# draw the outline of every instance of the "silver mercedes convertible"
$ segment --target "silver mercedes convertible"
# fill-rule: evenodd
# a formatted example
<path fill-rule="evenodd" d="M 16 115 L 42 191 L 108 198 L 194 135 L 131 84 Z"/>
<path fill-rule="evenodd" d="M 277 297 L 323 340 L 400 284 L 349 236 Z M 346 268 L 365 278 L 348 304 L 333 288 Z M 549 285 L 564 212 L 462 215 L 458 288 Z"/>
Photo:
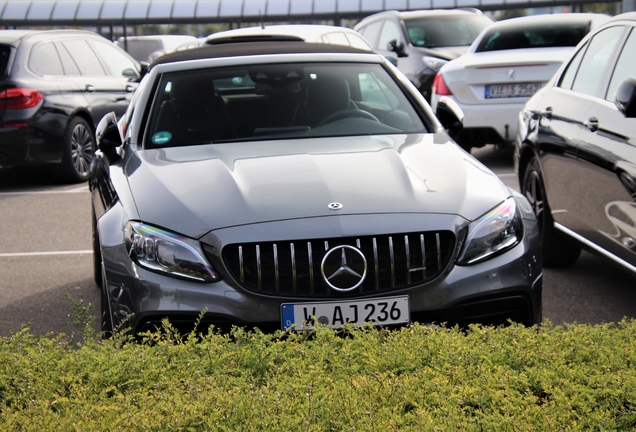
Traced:
<path fill-rule="evenodd" d="M 505 186 L 496 175 L 451 140 L 448 133 L 461 129 L 462 113 L 451 101 L 441 100 L 436 115 L 415 87 L 382 55 L 344 46 L 298 42 L 255 42 L 210 46 L 164 55 L 150 66 L 123 117 L 107 114 L 97 129 L 98 150 L 90 171 L 95 279 L 101 290 L 102 328 L 106 336 L 125 328 L 135 334 L 159 327 L 164 319 L 185 332 L 195 323 L 224 330 L 237 325 L 269 331 L 279 329 L 293 331 L 369 323 L 386 327 L 406 325 L 413 322 L 445 324 L 505 324 L 511 321 L 532 325 L 541 320 L 542 263 L 538 223 L 526 199 Z"/>

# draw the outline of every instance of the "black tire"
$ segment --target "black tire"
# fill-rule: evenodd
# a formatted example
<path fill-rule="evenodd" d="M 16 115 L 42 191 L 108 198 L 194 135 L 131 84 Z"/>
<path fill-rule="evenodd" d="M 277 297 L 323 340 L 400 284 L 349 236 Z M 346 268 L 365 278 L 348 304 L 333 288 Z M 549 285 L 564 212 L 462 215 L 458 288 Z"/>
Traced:
<path fill-rule="evenodd" d="M 88 180 L 90 164 L 94 157 L 96 148 L 95 139 L 92 129 L 86 121 L 80 117 L 75 117 L 70 122 L 64 137 L 64 151 L 61 165 L 59 168 L 59 175 L 64 180 L 75 183 L 83 182 Z"/>
<path fill-rule="evenodd" d="M 526 167 L 521 187 L 521 192 L 529 201 L 539 222 L 541 233 L 541 240 L 543 260 L 543 264 L 547 267 L 566 267 L 574 265 L 580 256 L 581 250 L 580 246 L 574 243 L 562 233 L 554 228 L 554 221 L 547 200 L 545 186 L 539 162 L 537 158 L 533 157 L 529 162 Z"/>
<path fill-rule="evenodd" d="M 94 211 L 91 211 L 92 215 L 92 238 L 93 260 L 93 274 L 95 283 L 98 288 L 102 288 L 103 281 L 102 268 L 102 260 L 99 235 L 97 227 L 96 217 Z"/>

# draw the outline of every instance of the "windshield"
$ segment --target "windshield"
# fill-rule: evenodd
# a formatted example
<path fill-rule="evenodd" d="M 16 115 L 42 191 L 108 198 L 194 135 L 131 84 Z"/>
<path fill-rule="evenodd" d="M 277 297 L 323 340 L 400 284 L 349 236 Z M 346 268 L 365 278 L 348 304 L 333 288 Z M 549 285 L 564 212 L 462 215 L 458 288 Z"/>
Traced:
<path fill-rule="evenodd" d="M 274 64 L 198 70 L 165 74 L 161 77 L 145 137 L 145 148 L 153 148 L 222 142 L 296 138 L 409 133 L 426 132 L 422 121 L 409 101 L 383 67 L 377 64 L 310 63 L 306 64 Z"/>
<path fill-rule="evenodd" d="M 521 27 L 517 25 L 496 28 L 492 28 L 485 34 L 475 52 L 482 52 L 513 49 L 555 47 L 574 47 L 586 35 L 589 30 L 589 23 L 570 23 L 544 24 L 528 25 Z"/>
<path fill-rule="evenodd" d="M 417 47 L 435 48 L 459 46 L 470 46 L 483 29 L 494 22 L 490 18 L 484 15 L 459 15 L 457 16 L 444 16 L 405 20 L 405 22 L 411 44 Z"/>

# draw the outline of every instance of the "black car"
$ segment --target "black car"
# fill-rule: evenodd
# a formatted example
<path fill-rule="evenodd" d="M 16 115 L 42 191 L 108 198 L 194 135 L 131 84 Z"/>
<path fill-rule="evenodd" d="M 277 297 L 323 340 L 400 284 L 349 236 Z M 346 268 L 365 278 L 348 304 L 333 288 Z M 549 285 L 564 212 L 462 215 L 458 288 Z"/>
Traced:
<path fill-rule="evenodd" d="M 396 63 L 398 67 L 420 91 L 426 99 L 430 102 L 432 85 L 436 74 L 444 64 L 464 54 L 482 30 L 489 26 L 495 20 L 475 9 L 458 9 L 454 10 L 426 10 L 402 12 L 394 11 L 381 12 L 365 18 L 353 28 L 362 34 L 377 51 Z"/>
<path fill-rule="evenodd" d="M 141 66 L 131 57 L 108 40 L 95 33 L 77 30 L 0 30 L 0 167 L 15 166 L 54 165 L 61 179 L 73 182 L 87 181 L 89 166 L 95 151 L 94 129 L 96 125 L 105 114 L 112 111 L 119 115 L 124 113 L 141 73 Z"/>
<path fill-rule="evenodd" d="M 507 188 L 500 179 L 451 140 L 427 103 L 406 78 L 380 54 L 341 45 L 294 42 L 263 42 L 211 45 L 161 56 L 145 75 L 125 115 L 117 122 L 114 113 L 101 120 L 97 130 L 98 154 L 91 166 L 95 277 L 102 290 L 102 324 L 106 334 L 124 325 L 136 333 L 157 327 L 166 317 L 176 326 L 192 324 L 205 309 L 203 323 L 225 328 L 234 325 L 272 329 L 298 330 L 320 324 L 332 327 L 369 321 L 382 326 L 404 325 L 412 321 L 445 323 L 505 323 L 510 319 L 530 325 L 540 321 L 542 275 L 538 225 L 527 200 Z"/>
<path fill-rule="evenodd" d="M 549 83 L 528 101 L 520 114 L 515 159 L 521 190 L 531 203 L 542 225 L 545 265 L 562 266 L 575 264 L 582 247 L 601 254 L 631 271 L 636 272 L 636 13 L 627 13 L 615 17 L 586 37 Z"/>

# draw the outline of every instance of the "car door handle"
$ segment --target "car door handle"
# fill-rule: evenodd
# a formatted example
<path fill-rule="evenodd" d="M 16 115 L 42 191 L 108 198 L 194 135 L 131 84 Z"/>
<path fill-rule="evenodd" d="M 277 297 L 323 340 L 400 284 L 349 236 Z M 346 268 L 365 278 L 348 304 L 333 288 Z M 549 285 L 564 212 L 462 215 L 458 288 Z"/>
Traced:
<path fill-rule="evenodd" d="M 136 86 L 131 85 L 127 85 L 125 90 L 127 91 L 125 92 L 131 93 L 129 92 L 134 92 L 136 90 Z"/>
<path fill-rule="evenodd" d="M 584 126 L 590 130 L 592 132 L 596 132 L 599 128 L 599 122 L 598 118 L 594 117 L 593 117 L 588 119 L 588 120 L 584 122 Z"/>
<path fill-rule="evenodd" d="M 93 92 L 95 91 L 95 87 L 94 86 L 89 84 L 90 85 L 86 85 L 85 90 L 88 92 Z"/>

